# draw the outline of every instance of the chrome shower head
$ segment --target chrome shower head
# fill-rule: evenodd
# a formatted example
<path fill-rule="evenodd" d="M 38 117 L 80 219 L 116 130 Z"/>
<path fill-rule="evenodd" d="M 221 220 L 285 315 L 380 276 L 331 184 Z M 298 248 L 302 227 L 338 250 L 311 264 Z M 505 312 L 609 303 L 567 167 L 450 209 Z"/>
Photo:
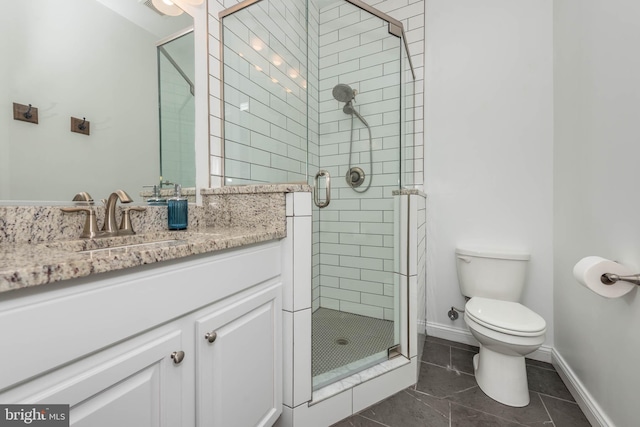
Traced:
<path fill-rule="evenodd" d="M 340 102 L 349 102 L 355 98 L 356 91 L 352 89 L 349 85 L 343 84 L 337 84 L 333 89 L 332 94 L 335 99 Z"/>

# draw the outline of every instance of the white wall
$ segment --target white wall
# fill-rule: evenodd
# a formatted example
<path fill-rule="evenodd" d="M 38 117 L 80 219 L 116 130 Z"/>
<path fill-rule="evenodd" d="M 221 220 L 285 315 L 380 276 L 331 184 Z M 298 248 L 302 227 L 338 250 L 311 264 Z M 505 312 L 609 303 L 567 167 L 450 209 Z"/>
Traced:
<path fill-rule="evenodd" d="M 621 299 L 607 300 L 578 285 L 572 276 L 572 268 L 577 261 L 586 255 L 597 255 L 618 261 L 640 273 L 640 200 L 638 196 L 638 159 L 640 155 L 638 136 L 638 119 L 640 115 L 640 57 L 636 54 L 640 37 L 640 4 L 633 0 L 556 0 L 554 4 L 555 96 L 554 204 L 555 208 L 554 234 L 555 274 L 555 349 L 601 411 L 599 423 L 623 427 L 638 425 L 637 386 L 640 381 L 638 358 L 640 351 L 640 302 L 637 289 Z"/>
<path fill-rule="evenodd" d="M 0 18 L 0 28 L 11 33 L 14 37 L 4 37 L 0 45 L 3 56 L 0 76 L 5 83 L 0 91 L 3 113 L 0 120 L 0 199 L 27 200 L 70 200 L 77 191 L 88 191 L 96 200 L 105 197 L 116 188 L 123 188 L 135 197 L 145 184 L 154 184 L 159 174 L 156 43 L 158 38 L 97 3 L 78 0 L 60 2 L 19 2 Z M 12 102 L 31 104 L 39 108 L 39 125 L 14 120 L 11 111 Z M 70 132 L 70 116 L 87 118 L 90 122 L 91 136 Z"/>
<path fill-rule="evenodd" d="M 428 325 L 432 334 L 468 331 L 462 318 L 452 323 L 446 315 L 451 305 L 464 306 L 464 300 L 459 291 L 454 260 L 454 247 L 467 244 L 530 251 L 531 258 L 524 304 L 543 316 L 548 324 L 546 346 L 554 343 L 552 229 L 553 122 L 552 75 L 552 0 L 488 0 L 480 2 L 473 0 L 426 0 L 425 149 L 425 190 L 427 194 L 427 241 Z"/>

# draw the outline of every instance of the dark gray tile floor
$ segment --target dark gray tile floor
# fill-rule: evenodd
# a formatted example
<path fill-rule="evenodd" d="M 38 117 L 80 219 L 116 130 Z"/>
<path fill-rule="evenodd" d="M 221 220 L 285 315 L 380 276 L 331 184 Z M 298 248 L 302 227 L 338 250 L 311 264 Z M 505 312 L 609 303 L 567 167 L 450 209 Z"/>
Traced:
<path fill-rule="evenodd" d="M 423 352 L 418 383 L 359 413 L 334 425 L 334 427 L 512 427 L 520 426 L 539 427 L 590 427 L 590 424 L 576 403 L 551 364 L 527 359 L 527 373 L 531 402 L 526 408 L 514 408 L 501 404 L 489 398 L 480 390 L 475 381 L 472 362 L 472 356 L 478 352 L 479 348 L 428 336 Z"/>

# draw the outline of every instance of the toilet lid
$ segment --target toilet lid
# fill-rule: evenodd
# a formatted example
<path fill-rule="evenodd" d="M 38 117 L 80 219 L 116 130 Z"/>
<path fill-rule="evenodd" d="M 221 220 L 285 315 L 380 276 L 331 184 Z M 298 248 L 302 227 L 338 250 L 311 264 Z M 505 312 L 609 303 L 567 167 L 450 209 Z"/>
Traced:
<path fill-rule="evenodd" d="M 541 316 L 524 306 L 515 302 L 503 301 L 478 297 L 475 297 L 468 301 L 465 307 L 466 314 L 473 320 L 487 327 L 509 333 L 515 334 L 520 333 L 528 335 L 532 333 L 543 333 L 546 329 L 546 322 Z"/>

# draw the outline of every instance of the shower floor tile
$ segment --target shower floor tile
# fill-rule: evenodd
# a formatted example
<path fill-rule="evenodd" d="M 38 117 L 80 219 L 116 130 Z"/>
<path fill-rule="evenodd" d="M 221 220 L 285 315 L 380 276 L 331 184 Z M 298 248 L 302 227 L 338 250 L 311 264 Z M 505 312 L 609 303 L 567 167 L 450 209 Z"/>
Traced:
<path fill-rule="evenodd" d="M 315 376 L 326 373 L 377 353 L 385 351 L 393 344 L 394 333 L 393 322 L 324 308 L 320 308 L 312 314 L 312 374 Z"/>

